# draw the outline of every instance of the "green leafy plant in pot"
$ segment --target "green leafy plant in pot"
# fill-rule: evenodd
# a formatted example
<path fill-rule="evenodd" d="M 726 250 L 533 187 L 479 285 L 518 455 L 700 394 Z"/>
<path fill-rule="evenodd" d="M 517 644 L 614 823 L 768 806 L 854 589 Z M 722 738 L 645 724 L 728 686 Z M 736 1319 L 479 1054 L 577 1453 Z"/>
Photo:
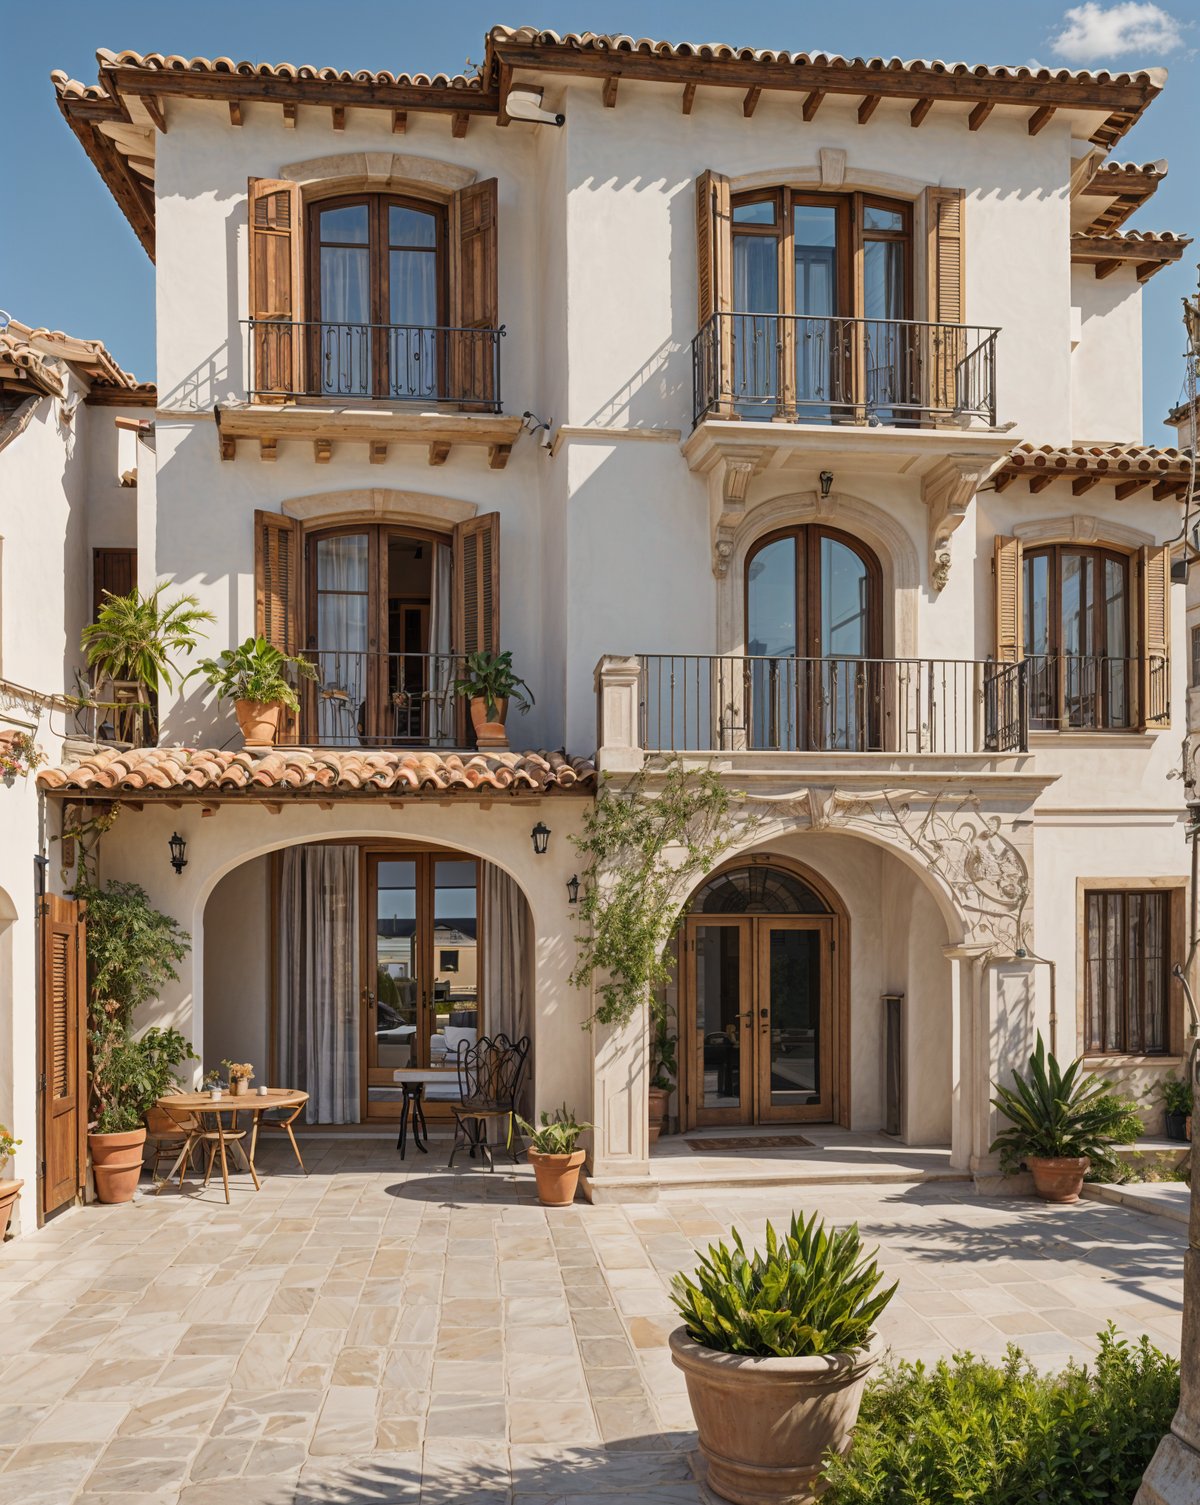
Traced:
<path fill-rule="evenodd" d="M 650 1085 L 648 1091 L 649 1138 L 651 1145 L 658 1140 L 667 1112 L 672 1088 L 678 1072 L 677 1050 L 678 1040 L 672 1029 L 673 1021 L 667 1010 L 655 1011 L 651 1024 L 650 1055 Z"/>
<path fill-rule="evenodd" d="M 534 697 L 525 681 L 513 671 L 511 650 L 499 653 L 478 652 L 465 656 L 463 675 L 454 682 L 455 694 L 468 700 L 477 746 L 481 749 L 504 749 L 508 747 L 505 724 L 510 701 L 515 701 L 523 715 L 534 705 Z"/>
<path fill-rule="evenodd" d="M 544 1109 L 537 1127 L 517 1115 L 517 1123 L 528 1139 L 527 1157 L 533 1167 L 540 1202 L 547 1206 L 565 1206 L 573 1203 L 586 1151 L 575 1148 L 581 1135 L 592 1128 L 591 1124 L 577 1122 L 573 1110 L 568 1110 L 565 1103 L 550 1117 Z"/>
<path fill-rule="evenodd" d="M 1185 1078 L 1170 1077 L 1163 1080 L 1159 1087 L 1159 1094 L 1163 1101 L 1166 1137 L 1174 1141 L 1185 1142 L 1190 1138 L 1190 1120 L 1193 1110 L 1193 1091 L 1191 1083 Z"/>
<path fill-rule="evenodd" d="M 990 1150 L 999 1154 L 1003 1173 L 1012 1175 L 1027 1165 L 1039 1196 L 1050 1202 L 1077 1202 L 1089 1168 L 1116 1171 L 1115 1145 L 1133 1143 L 1142 1131 L 1141 1120 L 1133 1103 L 1115 1093 L 1104 1079 L 1084 1072 L 1082 1061 L 1076 1058 L 1064 1070 L 1054 1056 L 1047 1053 L 1040 1033 L 1026 1073 L 1015 1072 L 1012 1088 L 993 1083 L 996 1094 L 991 1103 L 1010 1123 L 994 1140 Z"/>
<path fill-rule="evenodd" d="M 91 1114 L 88 1139 L 98 1200 L 110 1203 L 131 1201 L 140 1176 L 146 1135 L 145 1114 L 180 1081 L 173 1069 L 196 1056 L 185 1038 L 175 1029 L 152 1028 L 135 1037 L 132 1024 L 137 1008 L 156 997 L 165 981 L 178 979 L 176 964 L 188 954 L 191 940 L 173 918 L 155 910 L 139 885 L 113 882 L 103 887 L 82 882 L 76 894 L 86 905 L 88 965 L 88 1028 L 90 1051 L 89 1099 Z"/>
<path fill-rule="evenodd" d="M 0 1124 L 0 1243 L 4 1239 L 14 1206 L 19 1196 L 24 1180 L 8 1180 L 3 1178 L 2 1174 L 15 1149 L 23 1143 L 14 1137 L 4 1124 Z"/>
<path fill-rule="evenodd" d="M 857 1225 L 831 1231 L 815 1214 L 806 1221 L 795 1213 L 782 1236 L 767 1223 L 765 1254 L 746 1251 L 738 1231 L 732 1231 L 732 1249 L 723 1243 L 711 1246 L 692 1277 L 676 1274 L 671 1296 L 684 1322 L 668 1338 L 674 1364 L 683 1371 L 712 1490 L 740 1505 L 781 1505 L 815 1499 L 825 1455 L 848 1448 L 867 1376 L 877 1361 L 874 1325 L 896 1292 L 896 1284 L 884 1289 L 875 1254 L 864 1253 Z"/>
<path fill-rule="evenodd" d="M 317 667 L 306 659 L 286 654 L 261 637 L 251 637 L 235 648 L 223 651 L 217 659 L 203 660 L 193 672 L 202 674 L 221 700 L 232 700 L 246 748 L 268 748 L 275 744 L 283 712 L 298 713 L 301 705 L 292 678 L 314 680 L 319 677 Z"/>

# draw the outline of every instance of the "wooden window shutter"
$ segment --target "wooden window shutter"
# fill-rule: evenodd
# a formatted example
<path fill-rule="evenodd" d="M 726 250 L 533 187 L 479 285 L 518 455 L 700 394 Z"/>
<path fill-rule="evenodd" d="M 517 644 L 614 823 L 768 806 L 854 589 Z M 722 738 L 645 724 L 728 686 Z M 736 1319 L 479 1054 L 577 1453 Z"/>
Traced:
<path fill-rule="evenodd" d="M 83 1185 L 86 1162 L 86 956 L 83 908 L 79 902 L 48 894 L 41 902 L 41 964 L 40 1055 L 44 1084 L 41 1088 L 41 1143 L 45 1163 L 42 1187 L 42 1210 L 45 1215 L 72 1200 Z"/>
<path fill-rule="evenodd" d="M 1023 562 L 1021 541 L 1017 538 L 997 535 L 994 544 L 995 610 L 995 658 L 999 663 L 1017 663 L 1023 658 Z"/>
<path fill-rule="evenodd" d="M 300 615 L 300 592 L 303 552 L 302 534 L 298 521 L 277 513 L 257 510 L 254 515 L 255 541 L 255 632 L 281 651 L 295 656 L 301 651 Z M 281 726 L 280 741 L 294 744 L 298 737 L 297 717 L 288 713 Z"/>
<path fill-rule="evenodd" d="M 119 596 L 128 595 L 137 584 L 137 550 L 133 548 L 95 548 L 93 552 L 93 620 L 94 622 L 108 594 Z"/>
<path fill-rule="evenodd" d="M 1140 598 L 1139 719 L 1142 727 L 1169 722 L 1170 582 L 1171 551 L 1169 544 L 1142 547 L 1139 564 Z"/>
<path fill-rule="evenodd" d="M 301 197 L 298 185 L 285 180 L 250 178 L 248 188 L 249 246 L 249 316 L 255 320 L 279 322 L 289 327 L 276 330 L 255 325 L 252 340 L 253 370 L 250 377 L 252 395 L 259 400 L 278 401 L 303 391 L 301 330 L 296 326 L 303 317 L 301 238 Z"/>
<path fill-rule="evenodd" d="M 926 318 L 930 324 L 961 325 L 965 317 L 964 218 L 965 193 L 960 189 L 930 187 L 925 192 L 926 262 L 927 285 Z M 929 349 L 926 357 L 927 405 L 950 412 L 959 409 L 958 371 L 968 349 L 965 337 L 952 331 L 930 331 Z"/>
<path fill-rule="evenodd" d="M 461 331 L 482 331 L 478 334 L 467 332 L 451 335 L 449 357 L 453 390 L 460 401 L 493 404 L 496 399 L 495 361 L 497 336 L 491 332 L 499 328 L 497 179 L 488 179 L 455 193 L 452 219 L 454 246 L 452 277 L 452 324 Z"/>
<path fill-rule="evenodd" d="M 455 526 L 453 542 L 453 562 L 455 585 L 455 652 L 461 654 L 500 652 L 499 617 L 499 513 L 492 513 L 476 517 Z"/>
<path fill-rule="evenodd" d="M 729 314 L 732 310 L 733 266 L 731 193 L 728 178 L 706 169 L 697 180 L 697 332 L 704 332 L 713 314 Z M 715 378 L 717 402 L 713 411 L 719 416 L 736 416 L 733 404 L 733 332 L 731 319 L 718 319 L 701 341 L 701 360 L 716 368 L 705 375 L 705 384 L 711 392 Z"/>

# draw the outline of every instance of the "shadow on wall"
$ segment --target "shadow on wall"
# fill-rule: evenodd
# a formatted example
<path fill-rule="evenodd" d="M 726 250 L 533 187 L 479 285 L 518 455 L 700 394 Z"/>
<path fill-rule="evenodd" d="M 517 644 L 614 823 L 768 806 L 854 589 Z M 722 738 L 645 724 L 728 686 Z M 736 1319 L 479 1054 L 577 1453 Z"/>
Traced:
<path fill-rule="evenodd" d="M 242 264 L 241 245 L 245 238 L 246 209 L 243 199 L 230 208 L 225 225 L 226 269 L 225 273 L 227 338 L 168 390 L 159 389 L 159 407 L 210 412 L 217 401 L 230 399 L 241 400 L 247 397 L 246 333 L 239 321 L 239 270 Z"/>

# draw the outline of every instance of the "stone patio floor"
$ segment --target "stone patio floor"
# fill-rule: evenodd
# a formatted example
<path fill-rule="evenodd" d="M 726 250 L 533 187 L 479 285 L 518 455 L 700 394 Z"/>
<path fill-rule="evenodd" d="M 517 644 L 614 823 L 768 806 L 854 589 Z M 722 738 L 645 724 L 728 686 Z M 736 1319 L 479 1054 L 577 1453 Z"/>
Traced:
<path fill-rule="evenodd" d="M 1094 1352 L 1094 1334 L 1107 1320 L 1178 1352 L 1185 1229 L 1125 1207 L 1091 1202 L 1054 1210 L 1024 1199 L 981 1199 L 964 1183 L 667 1192 L 658 1203 L 540 1209 L 527 1167 L 446 1171 L 441 1153 L 401 1163 L 387 1140 L 307 1139 L 305 1178 L 284 1143 L 263 1148 L 263 1191 L 237 1176 L 229 1208 L 217 1184 L 202 1194 L 141 1195 L 130 1207 L 77 1209 L 0 1251 L 0 1505 L 302 1505 L 460 1505 L 575 1505 L 609 1498 L 658 1505 L 706 1501 L 682 1379 L 669 1363 L 667 1278 L 733 1223 L 758 1242 L 766 1216 L 783 1223 L 794 1207 L 858 1223 L 901 1288 L 881 1327 L 897 1354 L 930 1359 L 962 1347 L 997 1356 L 1012 1339 L 1048 1368 Z"/>

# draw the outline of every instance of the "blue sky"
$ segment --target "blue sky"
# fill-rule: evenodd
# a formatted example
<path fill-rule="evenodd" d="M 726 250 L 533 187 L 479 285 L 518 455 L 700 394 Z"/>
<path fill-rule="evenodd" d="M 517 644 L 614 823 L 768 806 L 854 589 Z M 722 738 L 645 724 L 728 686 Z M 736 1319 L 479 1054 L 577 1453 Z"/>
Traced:
<path fill-rule="evenodd" d="M 1195 100 L 1200 96 L 1200 1 L 1085 0 L 1075 5 L 1036 0 L 965 3 L 961 0 L 855 0 L 854 4 L 756 3 L 736 7 L 699 0 L 686 4 L 600 0 L 583 4 L 522 0 L 519 9 L 467 0 L 439 6 L 394 0 L 210 0 L 198 5 L 177 0 L 65 0 L 22 6 L 10 0 L 4 9 L 5 104 L 4 233 L 0 240 L 0 307 L 28 322 L 103 340 L 120 362 L 145 380 L 154 377 L 153 269 L 120 212 L 58 112 L 48 75 L 55 67 L 94 83 L 96 47 L 411 71 L 457 71 L 482 57 L 485 30 L 496 21 L 566 30 L 618 31 L 673 40 L 700 40 L 811 51 L 929 57 L 974 62 L 1122 68 L 1164 63 L 1172 73 L 1166 90 L 1116 152 L 1122 160 L 1170 159 L 1170 176 L 1134 224 L 1196 235 L 1200 232 L 1200 164 Z M 1148 442 L 1171 442 L 1160 420 L 1180 394 L 1183 367 L 1180 298 L 1196 289 L 1196 245 L 1180 264 L 1155 276 L 1145 293 L 1145 423 Z"/>

